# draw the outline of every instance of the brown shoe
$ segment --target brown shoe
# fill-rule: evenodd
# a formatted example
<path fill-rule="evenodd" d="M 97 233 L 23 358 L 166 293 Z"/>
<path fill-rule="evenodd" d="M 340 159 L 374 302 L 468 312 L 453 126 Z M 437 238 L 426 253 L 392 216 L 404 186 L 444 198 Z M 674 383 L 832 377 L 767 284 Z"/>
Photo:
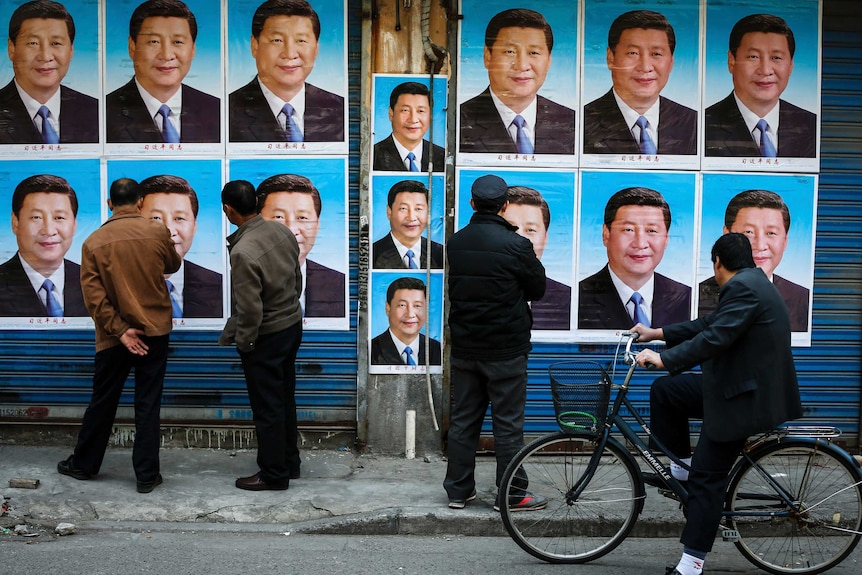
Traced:
<path fill-rule="evenodd" d="M 289 480 L 283 483 L 265 482 L 260 476 L 260 472 L 259 472 L 251 476 L 237 479 L 235 483 L 236 488 L 253 491 L 276 490 L 287 490 L 289 486 Z"/>

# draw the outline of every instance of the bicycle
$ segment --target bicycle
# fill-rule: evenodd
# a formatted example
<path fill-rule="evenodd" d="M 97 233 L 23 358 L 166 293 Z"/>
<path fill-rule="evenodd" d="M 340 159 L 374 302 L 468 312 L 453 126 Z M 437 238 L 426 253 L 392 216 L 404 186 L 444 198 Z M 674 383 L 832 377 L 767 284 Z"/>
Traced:
<path fill-rule="evenodd" d="M 632 530 L 644 504 L 646 494 L 643 476 L 634 456 L 611 432 L 615 428 L 662 481 L 661 493 L 686 505 L 687 491 L 621 413 L 624 407 L 649 439 L 650 429 L 626 396 L 636 365 L 631 347 L 638 334 L 623 333 L 608 372 L 597 363 L 584 361 L 559 362 L 549 367 L 555 410 L 561 431 L 538 438 L 520 450 L 508 466 L 500 486 L 499 501 L 515 500 L 527 489 L 548 499 L 546 509 L 525 513 L 500 505 L 501 518 L 508 533 L 522 549 L 535 557 L 551 563 L 585 563 L 604 556 L 620 544 Z M 853 551 L 862 534 L 862 470 L 851 455 L 830 441 L 842 433 L 834 427 L 786 426 L 765 433 L 747 442 L 730 474 L 722 520 L 722 539 L 732 542 L 752 564 L 770 573 L 820 573 L 838 564 Z M 620 358 L 628 367 L 622 385 L 612 384 Z M 652 438 L 664 454 L 670 453 L 656 438 Z M 612 388 L 617 392 L 612 404 L 610 398 Z M 675 456 L 666 456 L 686 468 Z"/>

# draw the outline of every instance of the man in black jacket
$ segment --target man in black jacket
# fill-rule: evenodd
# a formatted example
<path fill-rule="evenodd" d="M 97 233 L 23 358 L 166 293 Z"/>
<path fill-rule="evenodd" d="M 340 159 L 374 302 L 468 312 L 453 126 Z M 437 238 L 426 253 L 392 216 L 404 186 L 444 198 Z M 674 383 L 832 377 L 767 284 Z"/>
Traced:
<path fill-rule="evenodd" d="M 448 495 L 450 508 L 460 509 L 476 498 L 475 477 L 475 456 L 484 413 L 491 402 L 497 467 L 496 482 L 498 486 L 509 462 L 523 445 L 523 430 L 527 375 L 527 354 L 531 350 L 530 333 L 532 322 L 528 301 L 542 299 L 546 285 L 545 271 L 529 240 L 518 235 L 503 216 L 507 206 L 507 184 L 496 175 L 484 175 L 473 183 L 471 205 L 475 212 L 467 226 L 453 235 L 447 244 L 449 267 L 448 282 L 450 303 L 451 373 L 453 400 L 448 437 L 448 464 L 444 487 Z M 526 491 L 526 478 L 522 478 L 522 493 L 508 502 L 510 508 L 520 510 L 542 509 L 548 504 L 546 499 Z M 495 509 L 506 503 L 498 500 Z"/>
<path fill-rule="evenodd" d="M 705 557 L 711 549 L 720 522 L 728 474 L 748 436 L 766 431 L 786 421 L 801 417 L 802 409 L 790 342 L 790 322 L 787 310 L 780 294 L 761 269 L 755 267 L 748 239 L 743 234 L 729 233 L 716 240 L 711 255 L 716 281 L 720 287 L 718 307 L 707 317 L 657 328 L 637 324 L 631 330 L 641 335 L 640 341 L 666 340 L 668 348 L 660 353 L 645 348 L 637 356 L 638 365 L 652 364 L 668 370 L 672 375 L 659 378 L 651 385 L 650 404 L 652 433 L 678 458 L 686 458 L 691 454 L 688 417 L 703 418 L 703 428 L 691 461 L 690 477 L 685 478 L 685 469 L 671 469 L 673 476 L 680 480 L 688 479 L 687 521 L 681 537 L 684 546 L 683 555 L 672 575 L 700 575 Z M 681 372 L 702 365 L 702 375 Z"/>

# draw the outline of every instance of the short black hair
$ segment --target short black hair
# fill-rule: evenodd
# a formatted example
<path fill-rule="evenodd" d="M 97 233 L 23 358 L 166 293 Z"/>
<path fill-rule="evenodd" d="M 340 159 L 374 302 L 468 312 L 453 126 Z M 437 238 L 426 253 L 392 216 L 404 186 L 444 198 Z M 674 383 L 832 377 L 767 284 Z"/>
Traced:
<path fill-rule="evenodd" d="M 63 20 L 66 24 L 68 34 L 71 42 L 74 43 L 75 35 L 75 25 L 72 17 L 63 4 L 49 0 L 34 0 L 36 1 L 27 2 L 16 8 L 10 18 L 9 24 L 8 37 L 10 41 L 14 44 L 24 21 L 30 19 L 54 19 Z"/>
<path fill-rule="evenodd" d="M 222 189 L 221 198 L 222 204 L 229 206 L 242 216 L 248 216 L 257 213 L 257 201 L 256 192 L 253 184 L 245 180 L 234 180 L 226 183 Z"/>
<path fill-rule="evenodd" d="M 728 204 L 726 209 L 724 223 L 725 227 L 730 230 L 735 222 L 740 210 L 746 208 L 755 208 L 774 209 L 781 212 L 786 233 L 790 231 L 791 217 L 788 207 L 779 194 L 771 191 L 759 189 L 753 189 L 741 192 L 732 198 Z"/>
<path fill-rule="evenodd" d="M 646 187 L 630 187 L 620 190 L 611 196 L 606 205 L 604 213 L 604 224 L 609 230 L 615 218 L 618 210 L 622 207 L 631 205 L 657 207 L 661 209 L 664 217 L 664 221 L 668 232 L 671 226 L 671 212 L 668 204 L 661 194 L 657 191 Z"/>
<path fill-rule="evenodd" d="M 666 34 L 671 53 L 673 54 L 676 42 L 674 30 L 667 19 L 663 14 L 654 11 L 646 10 L 634 10 L 619 15 L 612 23 L 608 33 L 608 47 L 611 51 L 615 50 L 623 31 L 630 29 L 643 29 L 664 31 Z"/>
<path fill-rule="evenodd" d="M 12 212 L 17 218 L 23 205 L 26 196 L 35 193 L 51 193 L 64 194 L 69 198 L 73 214 L 76 218 L 78 211 L 78 202 L 76 194 L 66 179 L 59 176 L 46 174 L 34 175 L 24 179 L 17 185 L 12 195 Z"/>
<path fill-rule="evenodd" d="M 744 35 L 753 32 L 772 33 L 784 35 L 786 38 L 791 59 L 792 59 L 795 53 L 795 39 L 792 31 L 784 19 L 778 16 L 767 14 L 753 14 L 744 17 L 735 23 L 731 31 L 729 38 L 729 51 L 735 57 Z"/>
<path fill-rule="evenodd" d="M 429 100 L 431 100 L 429 88 L 424 84 L 414 81 L 401 83 L 395 87 L 390 94 L 389 107 L 393 111 L 400 96 L 405 94 L 426 96 Z"/>
<path fill-rule="evenodd" d="M 197 196 L 194 190 L 190 185 L 188 181 L 181 177 L 170 175 L 157 175 L 146 178 L 140 182 L 141 197 L 144 198 L 148 195 L 158 193 L 181 194 L 188 195 L 194 217 L 197 218 L 199 209 L 199 204 Z"/>
<path fill-rule="evenodd" d="M 491 50 L 501 29 L 511 27 L 515 27 L 541 29 L 544 33 L 549 53 L 552 52 L 554 41 L 552 29 L 549 24 L 541 13 L 527 9 L 516 8 L 502 11 L 491 18 L 486 28 L 485 35 L 485 47 L 489 50 Z"/>
<path fill-rule="evenodd" d="M 313 29 L 315 38 L 319 40 L 321 28 L 319 18 L 316 12 L 306 0 L 267 0 L 258 7 L 253 16 L 251 29 L 253 38 L 259 38 L 266 21 L 268 18 L 278 16 L 292 16 L 307 17 L 311 19 Z"/>
<path fill-rule="evenodd" d="M 725 269 L 729 271 L 736 271 L 745 268 L 756 268 L 753 258 L 751 243 L 749 239 L 744 234 L 738 233 L 727 233 L 718 238 L 714 244 L 711 251 L 711 260 L 713 264 L 718 260 Z"/>
<path fill-rule="evenodd" d="M 391 208 L 396 197 L 400 193 L 420 193 L 424 195 L 427 203 L 428 197 L 428 189 L 423 183 L 416 180 L 403 180 L 394 184 L 389 190 L 387 200 L 387 206 Z"/>
<path fill-rule="evenodd" d="M 185 3 L 180 0 L 148 0 L 139 5 L 133 12 L 129 24 L 129 36 L 132 40 L 136 40 L 144 20 L 151 17 L 175 17 L 187 20 L 189 27 L 192 40 L 196 42 L 197 30 L 197 26 L 196 19 L 194 15 Z"/>
<path fill-rule="evenodd" d="M 116 207 L 131 205 L 135 204 L 140 200 L 141 196 L 140 187 L 136 180 L 129 178 L 120 178 L 111 183 L 109 194 L 112 205 Z"/>
<path fill-rule="evenodd" d="M 305 193 L 311 195 L 315 211 L 318 219 L 320 216 L 322 205 L 319 191 L 314 185 L 309 178 L 301 175 L 291 174 L 278 174 L 270 177 L 261 182 L 257 188 L 258 202 L 258 212 L 262 208 L 268 195 L 274 193 Z"/>
<path fill-rule="evenodd" d="M 511 205 L 526 205 L 539 207 L 542 213 L 543 221 L 546 232 L 549 228 L 551 217 L 550 210 L 546 200 L 543 197 L 540 192 L 532 188 L 524 186 L 509 186 L 507 192 L 507 198 Z"/>
<path fill-rule="evenodd" d="M 386 303 L 391 304 L 393 298 L 397 290 L 405 289 L 410 290 L 418 290 L 423 292 L 427 299 L 427 292 L 425 283 L 420 279 L 413 277 L 401 277 L 391 282 L 387 289 L 386 298 Z"/>

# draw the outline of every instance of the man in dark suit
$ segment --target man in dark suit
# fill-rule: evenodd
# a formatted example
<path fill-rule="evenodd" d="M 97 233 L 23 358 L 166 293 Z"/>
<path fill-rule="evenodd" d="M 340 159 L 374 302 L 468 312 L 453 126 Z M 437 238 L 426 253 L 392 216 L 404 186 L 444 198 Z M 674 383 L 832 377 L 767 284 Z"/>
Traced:
<path fill-rule="evenodd" d="M 427 259 L 429 255 L 429 239 L 424 236 L 429 219 L 428 191 L 425 185 L 415 180 L 403 180 L 395 184 L 390 188 L 387 199 L 387 218 L 390 224 L 390 233 L 375 242 L 372 247 L 372 263 L 374 268 L 383 269 L 422 269 L 427 267 Z M 430 267 L 438 269 L 443 267 L 443 247 L 439 242 L 430 241 Z"/>
<path fill-rule="evenodd" d="M 107 95 L 106 100 L 107 143 L 219 143 L 221 136 L 221 123 L 220 99 L 192 88 L 182 83 L 189 71 L 194 57 L 197 28 L 195 16 L 181 0 L 148 0 L 137 7 L 130 18 L 128 48 L 129 56 L 134 65 L 135 75 L 128 83 Z"/>
<path fill-rule="evenodd" d="M 68 71 L 74 50 L 75 27 L 72 17 L 62 4 L 45 0 L 25 2 L 13 12 L 9 24 L 8 53 L 14 73 L 14 79 L 0 90 L 0 144 L 36 144 L 99 143 L 99 122 L 98 100 L 61 84 Z"/>
<path fill-rule="evenodd" d="M 278 221 L 291 229 L 297 240 L 300 249 L 299 260 L 304 285 L 300 300 L 305 318 L 346 317 L 345 274 L 308 259 L 309 254 L 314 246 L 319 229 L 322 204 L 319 191 L 309 179 L 301 175 L 289 174 L 277 174 L 266 179 L 258 186 L 259 210 L 264 219 Z"/>
<path fill-rule="evenodd" d="M 176 249 L 183 261 L 178 271 L 165 277 L 171 297 L 173 318 L 214 318 L 223 316 L 223 274 L 204 268 L 186 259 L 196 233 L 199 204 L 195 191 L 184 178 L 170 175 L 157 175 L 145 179 L 139 184 L 142 203 L 141 212 L 144 217 L 163 222 L 169 230 Z"/>
<path fill-rule="evenodd" d="M 344 98 L 307 83 L 306 79 L 312 71 L 319 51 L 320 23 L 318 15 L 306 0 L 267 0 L 258 7 L 252 19 L 251 51 L 256 62 L 257 76 L 246 85 L 229 95 L 229 141 L 234 142 L 341 142 L 345 141 L 344 126 Z M 284 46 L 290 42 L 292 52 L 289 57 L 284 57 Z"/>
<path fill-rule="evenodd" d="M 392 282 L 387 289 L 385 310 L 389 321 L 389 329 L 372 339 L 370 364 L 375 365 L 426 365 L 425 349 L 427 337 L 419 332 L 425 327 L 427 312 L 427 291 L 423 280 L 411 277 L 401 277 Z M 441 344 L 431 337 L 428 343 L 430 354 L 429 365 L 442 365 Z"/>
<path fill-rule="evenodd" d="M 729 233 L 719 238 L 713 247 L 711 257 L 720 292 L 719 306 L 707 317 L 656 328 L 637 325 L 631 330 L 639 333 L 643 342 L 659 339 L 666 340 L 668 348 L 660 353 L 645 348 L 637 356 L 637 364 L 667 368 L 672 375 L 659 378 L 652 384 L 650 392 L 650 422 L 653 435 L 676 457 L 684 459 L 691 455 L 689 417 L 703 419 L 703 428 L 691 461 L 688 477 L 686 468 L 670 469 L 678 480 L 688 480 L 687 521 L 680 540 L 684 546 L 682 558 L 673 573 L 700 573 L 707 553 L 711 550 L 721 517 L 728 474 L 748 436 L 768 430 L 786 421 L 801 417 L 802 409 L 790 341 L 790 326 L 786 308 L 778 292 L 761 270 L 755 267 L 748 240 L 743 234 Z M 698 365 L 702 365 L 702 374 L 681 373 Z"/>
<path fill-rule="evenodd" d="M 661 90 L 666 86 L 674 64 L 675 36 L 673 28 L 663 14 L 647 10 L 635 10 L 620 15 L 613 22 L 608 32 L 607 64 L 612 76 L 613 88 L 605 94 L 584 107 L 584 153 L 603 154 L 662 154 L 695 155 L 697 151 L 697 112 L 660 95 Z"/>
<path fill-rule="evenodd" d="M 635 187 L 623 189 L 611 196 L 606 205 L 602 233 L 603 242 L 607 250 L 608 264 L 598 272 L 579 283 L 578 329 L 627 329 L 638 322 L 647 325 L 661 325 L 691 319 L 691 288 L 655 272 L 662 259 L 668 243 L 671 215 L 669 206 L 661 194 L 649 188 Z"/>
<path fill-rule="evenodd" d="M 791 219 L 788 207 L 779 194 L 765 190 L 746 190 L 733 197 L 726 208 L 723 233 L 733 232 L 745 234 L 750 240 L 755 263 L 775 285 L 785 302 L 789 313 L 791 330 L 795 332 L 808 332 L 809 314 L 810 290 L 773 273 L 782 260 L 788 242 Z M 699 290 L 698 317 L 704 317 L 713 312 L 718 305 L 719 287 L 714 276 L 700 283 Z"/>
<path fill-rule="evenodd" d="M 373 169 L 380 171 L 394 171 L 427 172 L 429 160 L 433 159 L 433 171 L 438 172 L 444 171 L 445 149 L 423 138 L 429 129 L 432 114 L 430 93 L 427 85 L 417 82 L 404 82 L 395 87 L 390 94 L 388 113 L 388 117 L 392 126 L 392 134 L 374 145 Z"/>
<path fill-rule="evenodd" d="M 734 90 L 729 96 L 706 109 L 706 155 L 726 157 L 789 157 L 812 158 L 816 156 L 817 118 L 815 114 L 779 99 L 789 81 L 792 72 L 795 43 L 793 32 L 782 18 L 767 14 L 753 14 L 740 19 L 734 26 L 729 36 L 728 68 L 732 76 Z"/>
<path fill-rule="evenodd" d="M 549 206 L 541 194 L 535 189 L 523 186 L 509 186 L 507 192 L 508 204 L 503 214 L 504 219 L 518 228 L 515 232 L 530 240 L 538 259 L 541 260 L 548 240 L 548 233 L 551 217 Z M 542 299 L 530 302 L 530 307 L 533 319 L 533 330 L 569 330 L 571 318 L 571 286 L 562 283 L 547 277 L 545 293 Z"/>
<path fill-rule="evenodd" d="M 74 238 L 78 205 L 75 192 L 64 178 L 52 175 L 35 175 L 25 179 L 16 186 L 12 196 L 12 230 L 16 237 L 18 248 L 17 253 L 0 266 L 0 317 L 88 317 L 81 290 L 79 265 L 64 258 Z"/>
<path fill-rule="evenodd" d="M 497 14 L 490 20 L 485 32 L 484 65 L 488 71 L 489 87 L 480 94 L 460 105 L 460 153 L 544 154 L 574 154 L 575 111 L 536 94 L 544 82 L 550 67 L 554 33 L 542 14 L 528 9 L 510 9 Z"/>

